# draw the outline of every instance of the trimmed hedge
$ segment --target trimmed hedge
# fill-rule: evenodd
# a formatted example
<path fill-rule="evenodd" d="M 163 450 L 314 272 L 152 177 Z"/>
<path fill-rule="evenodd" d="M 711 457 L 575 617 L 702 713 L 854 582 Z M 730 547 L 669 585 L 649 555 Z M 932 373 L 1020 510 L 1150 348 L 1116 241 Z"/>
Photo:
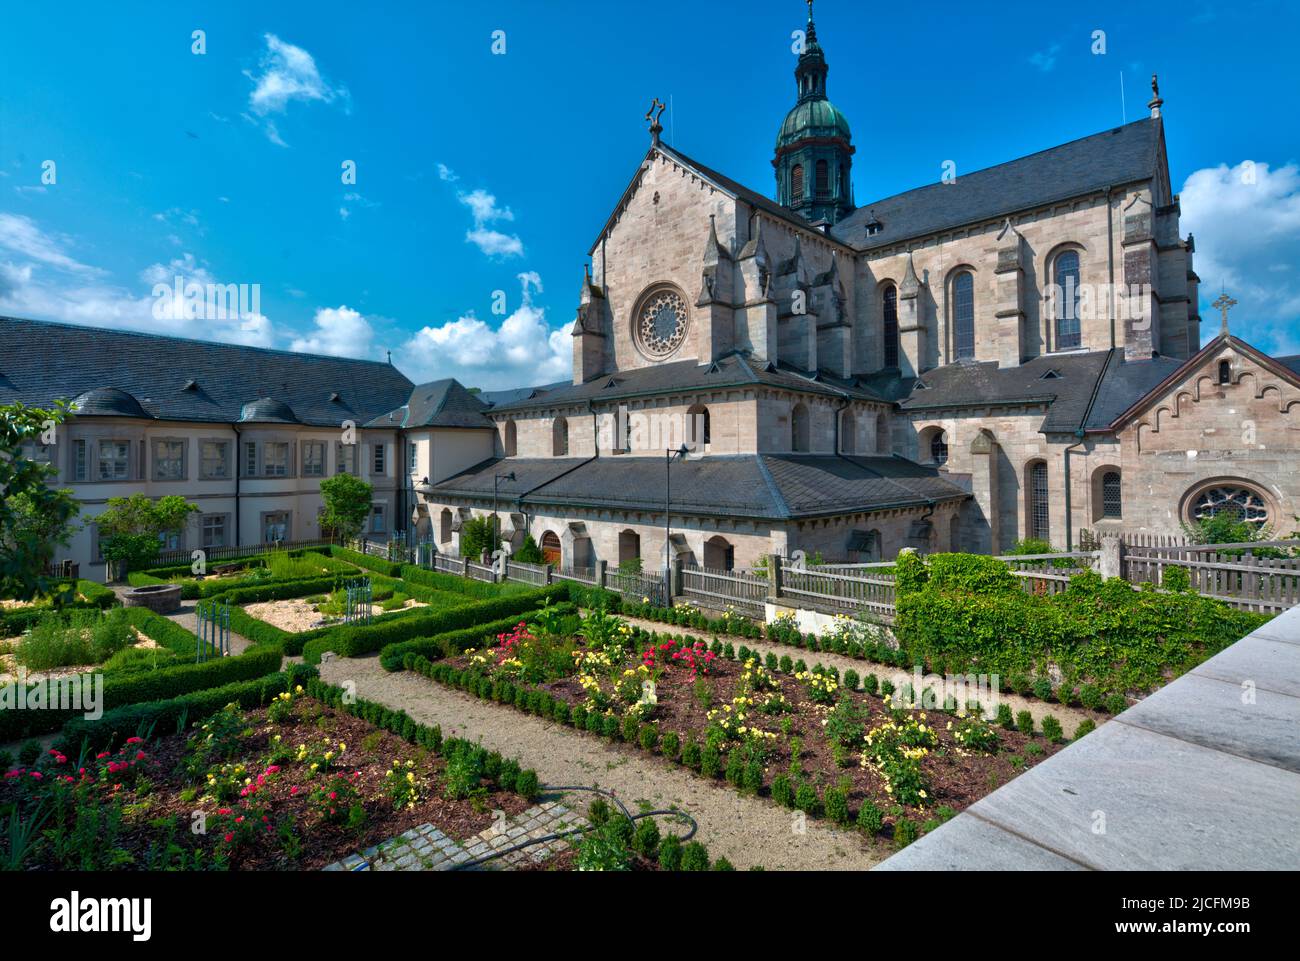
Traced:
<path fill-rule="evenodd" d="M 385 646 L 380 653 L 381 664 L 387 671 L 394 672 L 409 669 L 413 658 L 418 657 L 432 658 L 454 656 L 476 646 L 487 636 L 500 634 L 511 630 L 521 621 L 521 615 L 515 615 L 443 633 L 429 637 L 421 637 Z M 577 607 L 569 602 L 552 606 L 554 610 L 566 615 L 576 613 Z"/>
<path fill-rule="evenodd" d="M 230 703 L 237 703 L 246 709 L 264 706 L 279 694 L 306 680 L 306 673 L 300 665 L 292 665 L 285 671 L 266 675 L 250 680 L 237 681 L 167 699 L 129 704 L 106 711 L 101 718 L 92 721 L 76 717 L 65 724 L 57 743 L 64 752 L 75 757 L 84 742 L 90 750 L 101 750 L 122 742 L 133 736 L 144 736 L 151 732 L 170 733 L 166 728 L 179 726 L 182 720 L 188 725 L 216 713 Z"/>
<path fill-rule="evenodd" d="M 408 564 L 402 566 L 400 572 L 402 580 L 409 584 L 418 584 L 437 589 L 479 598 L 487 598 L 528 592 L 536 588 L 524 583 L 509 581 L 498 583 L 492 583 L 465 578 L 460 576 L 431 570 Z"/>
<path fill-rule="evenodd" d="M 1236 610 L 1221 602 L 1193 594 L 1133 589 L 1121 579 L 1105 581 L 1092 571 L 1074 576 L 1066 592 L 1042 597 L 1004 588 L 997 580 L 980 575 L 938 578 L 931 562 L 927 566 L 928 578 L 920 577 L 899 591 L 894 633 L 912 661 L 929 663 L 931 669 L 945 673 L 985 672 L 1011 676 L 1046 676 L 1051 665 L 1059 667 L 1068 686 L 1090 682 L 1105 692 L 1116 694 L 1152 690 L 1230 645 L 1268 620 L 1268 616 Z"/>
<path fill-rule="evenodd" d="M 388 577 L 399 578 L 403 564 L 357 552 L 340 546 L 335 545 L 330 548 L 331 555 L 355 565 L 375 572 Z"/>
<path fill-rule="evenodd" d="M 121 677 L 105 676 L 103 685 L 101 706 L 107 715 L 117 708 L 141 702 L 180 697 L 208 689 L 265 676 L 279 670 L 282 659 L 281 651 L 274 647 L 253 648 L 239 656 L 218 658 L 203 663 L 178 665 L 150 671 L 132 672 Z M 14 740 L 50 732 L 81 715 L 83 711 L 50 709 L 32 710 L 0 710 L 0 741 Z"/>
<path fill-rule="evenodd" d="M 548 597 L 558 601 L 568 597 L 566 585 L 553 585 L 529 593 L 505 596 L 408 617 L 384 619 L 368 626 L 354 627 L 336 627 L 309 641 L 302 648 L 304 662 L 318 665 L 322 652 L 333 651 L 341 656 L 354 657 L 376 652 L 389 645 L 422 637 L 427 637 L 473 626 L 477 624 L 527 613 L 542 605 Z"/>
<path fill-rule="evenodd" d="M 106 610 L 118 604 L 117 596 L 112 590 L 96 582 L 80 579 L 75 582 L 75 589 L 79 599 L 59 607 L 47 606 L 39 606 L 13 609 L 0 613 L 0 637 L 18 635 L 30 629 L 45 615 L 53 611 L 64 611 L 94 609 Z"/>

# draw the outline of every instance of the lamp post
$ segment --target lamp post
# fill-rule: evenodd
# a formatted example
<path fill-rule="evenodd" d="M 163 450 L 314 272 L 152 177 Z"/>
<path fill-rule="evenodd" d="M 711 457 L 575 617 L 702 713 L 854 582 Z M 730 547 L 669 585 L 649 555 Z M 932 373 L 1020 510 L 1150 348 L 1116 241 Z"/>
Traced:
<path fill-rule="evenodd" d="M 685 459 L 691 451 L 684 442 L 677 450 L 665 449 L 665 472 L 665 551 L 664 580 L 666 595 L 666 603 L 671 603 L 671 531 L 670 527 L 671 473 L 670 467 L 674 460 L 680 458 Z"/>
<path fill-rule="evenodd" d="M 494 554 L 499 547 L 499 519 L 497 511 L 498 505 L 498 489 L 499 481 L 503 479 L 512 482 L 516 480 L 515 473 L 512 471 L 505 474 L 494 474 L 493 513 L 493 519 L 494 537 L 491 554 Z"/>

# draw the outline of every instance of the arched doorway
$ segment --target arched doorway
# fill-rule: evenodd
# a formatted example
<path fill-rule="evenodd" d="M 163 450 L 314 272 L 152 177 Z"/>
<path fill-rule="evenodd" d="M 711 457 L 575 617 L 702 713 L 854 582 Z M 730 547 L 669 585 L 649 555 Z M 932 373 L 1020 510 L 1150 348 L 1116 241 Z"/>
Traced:
<path fill-rule="evenodd" d="M 632 529 L 625 529 L 619 533 L 618 556 L 619 568 L 623 570 L 641 570 L 640 535 Z"/>
<path fill-rule="evenodd" d="M 453 516 L 450 509 L 444 508 L 441 512 L 439 526 L 439 543 L 444 544 L 450 542 L 452 538 Z"/>
<path fill-rule="evenodd" d="M 718 570 L 734 570 L 734 547 L 723 537 L 717 535 L 705 541 L 704 548 L 703 567 Z"/>
<path fill-rule="evenodd" d="M 560 538 L 554 531 L 547 531 L 542 535 L 541 548 L 544 562 L 559 567 L 561 566 L 562 554 Z"/>

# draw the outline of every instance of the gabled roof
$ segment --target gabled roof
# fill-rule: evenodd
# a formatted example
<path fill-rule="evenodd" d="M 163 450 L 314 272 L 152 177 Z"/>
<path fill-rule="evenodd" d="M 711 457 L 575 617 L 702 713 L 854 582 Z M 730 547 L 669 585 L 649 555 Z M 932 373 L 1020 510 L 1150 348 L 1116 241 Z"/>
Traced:
<path fill-rule="evenodd" d="M 832 228 L 832 236 L 858 250 L 869 250 L 972 223 L 995 219 L 1022 210 L 1093 193 L 1110 187 L 1159 178 L 1161 162 L 1160 125 L 1148 118 L 971 173 L 959 172 L 954 182 L 932 184 L 859 206 L 855 212 Z M 868 236 L 867 223 L 874 217 L 883 227 L 876 233 Z"/>
<path fill-rule="evenodd" d="M 730 353 L 711 363 L 688 360 L 623 370 L 601 375 L 579 385 L 567 384 L 548 389 L 536 389 L 521 399 L 495 405 L 491 413 L 614 401 L 669 392 L 685 392 L 754 385 L 761 385 L 801 392 L 868 400 L 881 400 L 876 394 L 853 381 L 822 374 L 811 376 L 768 365 L 756 365 L 741 353 Z"/>
<path fill-rule="evenodd" d="M 863 511 L 925 506 L 940 501 L 966 498 L 969 493 L 931 468 L 895 457 L 847 457 L 792 455 L 709 456 L 678 461 L 672 465 L 671 509 L 676 513 L 771 520 L 788 520 Z M 667 484 L 660 459 L 628 455 L 580 460 L 569 458 L 510 458 L 489 460 L 432 487 L 430 495 L 491 498 L 494 477 L 513 470 L 515 482 L 499 481 L 498 494 L 502 501 L 555 506 L 583 505 L 615 509 L 663 512 Z"/>
<path fill-rule="evenodd" d="M 493 423 L 483 414 L 489 405 L 471 393 L 455 379 L 447 378 L 414 387 L 406 404 L 369 422 L 366 426 L 377 427 L 393 426 L 416 428 L 493 429 Z"/>
<path fill-rule="evenodd" d="M 291 352 L 0 316 L 0 342 L 7 346 L 0 356 L 0 403 L 22 402 L 38 406 L 85 395 L 96 407 L 83 413 L 125 416 L 122 398 L 100 392 L 107 387 L 131 396 L 145 416 L 170 421 L 238 423 L 248 408 L 256 420 L 287 409 L 299 424 L 336 427 L 345 420 L 363 423 L 406 402 L 412 383 L 393 366 L 380 362 Z"/>
<path fill-rule="evenodd" d="M 1298 358 L 1272 358 L 1240 339 L 1228 333 L 1221 333 L 1186 361 L 1167 369 L 1165 376 L 1153 384 L 1105 423 L 1090 426 L 1090 430 L 1113 432 L 1121 428 L 1155 403 L 1172 388 L 1183 381 L 1206 361 L 1225 346 L 1233 348 L 1288 383 L 1300 388 L 1300 373 L 1291 362 Z"/>

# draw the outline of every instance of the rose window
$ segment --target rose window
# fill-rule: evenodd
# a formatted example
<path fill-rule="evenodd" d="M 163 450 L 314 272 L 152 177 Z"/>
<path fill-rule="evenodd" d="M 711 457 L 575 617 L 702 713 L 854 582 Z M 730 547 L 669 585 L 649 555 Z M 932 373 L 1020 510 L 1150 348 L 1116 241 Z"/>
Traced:
<path fill-rule="evenodd" d="M 688 325 L 688 316 L 685 302 L 679 294 L 671 290 L 663 290 L 651 295 L 642 308 L 638 317 L 637 334 L 639 345 L 645 353 L 655 357 L 664 357 L 674 352 L 684 341 Z"/>
<path fill-rule="evenodd" d="M 1261 526 L 1268 522 L 1268 509 L 1262 497 L 1258 493 L 1248 488 L 1235 486 L 1222 486 L 1207 489 L 1198 496 L 1192 506 L 1191 513 L 1193 520 L 1200 521 L 1223 515 L 1228 515 L 1239 521 Z"/>

